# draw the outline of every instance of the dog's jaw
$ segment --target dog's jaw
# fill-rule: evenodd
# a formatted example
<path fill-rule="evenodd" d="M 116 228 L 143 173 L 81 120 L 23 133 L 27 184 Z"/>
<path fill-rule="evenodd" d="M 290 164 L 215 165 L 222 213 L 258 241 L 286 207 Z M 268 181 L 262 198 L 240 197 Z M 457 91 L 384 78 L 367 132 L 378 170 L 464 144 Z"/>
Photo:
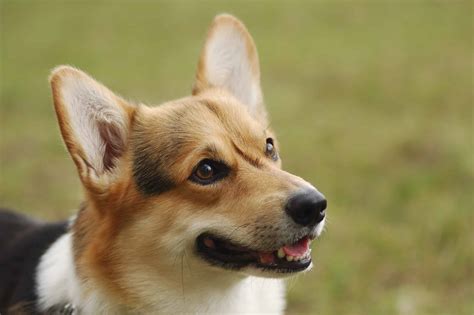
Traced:
<path fill-rule="evenodd" d="M 113 300 L 89 279 L 87 283 L 81 281 L 76 273 L 72 249 L 72 242 L 73 234 L 69 232 L 57 240 L 42 257 L 37 270 L 37 292 L 39 300 L 38 306 L 41 311 L 45 311 L 52 307 L 68 304 L 74 305 L 79 314 L 101 314 L 106 313 L 115 314 L 188 313 L 209 313 L 222 314 L 230 312 L 237 313 L 262 313 L 281 314 L 285 307 L 283 282 L 278 280 L 247 277 L 235 274 L 209 272 L 199 269 L 199 264 L 190 266 L 186 265 L 182 275 L 178 270 L 167 277 L 157 277 L 152 293 L 148 294 L 149 300 L 130 308 L 123 308 L 118 302 Z M 174 287 L 169 285 L 170 281 L 175 281 L 178 286 Z M 193 273 L 189 268 L 195 268 Z M 203 282 L 203 277 L 209 280 Z"/>
<path fill-rule="evenodd" d="M 214 268 L 225 270 L 229 272 L 238 272 L 247 275 L 269 278 L 282 278 L 287 277 L 299 272 L 308 272 L 313 266 L 310 244 L 314 240 L 318 238 L 323 231 L 326 219 L 324 219 L 317 226 L 297 240 L 276 249 L 275 245 L 266 249 L 257 249 L 251 246 L 240 245 L 242 241 L 240 233 L 232 233 L 231 237 L 219 237 L 219 235 L 226 235 L 226 233 L 210 233 L 204 232 L 197 237 L 195 244 L 197 256 Z M 275 239 L 275 244 L 282 243 Z M 251 243 L 256 245 L 256 241 Z"/>
<path fill-rule="evenodd" d="M 128 252 L 114 252 L 127 258 L 127 262 L 121 261 L 121 272 L 114 275 L 113 281 L 121 286 L 122 292 L 113 291 L 98 280 L 104 276 L 99 274 L 101 269 L 91 271 L 82 265 L 78 275 L 67 272 L 56 275 L 59 284 L 76 283 L 77 294 L 62 296 L 62 300 L 50 295 L 58 291 L 50 290 L 47 297 L 51 302 L 66 301 L 74 300 L 84 314 L 108 313 L 127 314 L 141 313 L 145 314 L 160 313 L 267 313 L 278 314 L 283 312 L 285 303 L 284 298 L 284 284 L 281 280 L 257 278 L 242 273 L 213 268 L 193 253 L 194 237 L 208 226 L 225 226 L 226 217 L 216 217 L 211 220 L 196 223 L 195 218 L 189 217 L 187 221 L 192 225 L 187 231 L 188 242 L 181 242 L 184 235 L 175 231 L 162 238 L 151 241 L 155 248 L 148 246 L 146 250 L 137 251 L 149 257 L 145 258 Z M 69 256 L 71 252 L 71 242 L 76 238 L 84 237 L 80 232 L 67 237 L 67 242 L 60 242 L 61 251 L 51 250 L 46 254 L 53 261 L 61 262 L 53 257 L 58 254 Z M 152 222 L 143 217 L 141 221 L 134 225 L 130 235 L 138 235 L 137 229 L 147 229 Z M 46 267 L 49 273 L 63 269 L 74 270 L 74 259 L 70 257 L 67 269 L 53 264 Z M 72 229 L 77 231 L 77 224 L 83 223 L 82 218 L 91 209 L 86 207 L 79 214 Z M 116 242 L 132 244 L 127 236 L 119 234 Z M 180 230 L 179 223 L 173 227 Z M 130 296 L 136 296 L 132 303 Z M 133 250 L 134 246 L 130 246 L 128 250 Z M 127 307 L 119 306 L 126 303 Z M 276 302 L 275 297 L 281 297 Z M 80 294 L 85 291 L 88 295 Z"/>

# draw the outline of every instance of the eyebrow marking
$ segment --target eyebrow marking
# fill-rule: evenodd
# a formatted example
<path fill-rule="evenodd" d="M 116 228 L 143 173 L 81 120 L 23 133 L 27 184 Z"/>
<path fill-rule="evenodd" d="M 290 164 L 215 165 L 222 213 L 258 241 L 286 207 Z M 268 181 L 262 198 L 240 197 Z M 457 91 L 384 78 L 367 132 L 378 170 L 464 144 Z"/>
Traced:
<path fill-rule="evenodd" d="M 215 145 L 214 144 L 210 144 L 206 146 L 203 151 L 207 153 L 212 156 L 218 156 L 218 151 Z"/>
<path fill-rule="evenodd" d="M 253 166 L 257 168 L 262 168 L 262 163 L 261 163 L 259 158 L 257 158 L 255 159 L 247 155 L 233 142 L 232 143 L 232 144 L 237 153 L 245 160 L 251 164 Z"/>
<path fill-rule="evenodd" d="M 232 141 L 232 144 L 237 153 L 245 160 L 253 166 L 257 168 L 261 168 L 263 167 L 263 163 L 261 162 L 260 158 L 253 158 L 246 154 Z M 203 105 L 222 122 L 221 114 L 218 107 L 218 104 L 211 101 L 206 101 L 206 100 L 200 103 Z M 217 155 L 218 153 L 216 148 L 211 146 L 207 146 L 209 147 L 206 147 L 205 151 L 211 154 L 215 153 Z M 268 124 L 268 125 L 263 132 L 263 135 L 266 136 L 267 129 L 269 129 L 270 124 Z"/>

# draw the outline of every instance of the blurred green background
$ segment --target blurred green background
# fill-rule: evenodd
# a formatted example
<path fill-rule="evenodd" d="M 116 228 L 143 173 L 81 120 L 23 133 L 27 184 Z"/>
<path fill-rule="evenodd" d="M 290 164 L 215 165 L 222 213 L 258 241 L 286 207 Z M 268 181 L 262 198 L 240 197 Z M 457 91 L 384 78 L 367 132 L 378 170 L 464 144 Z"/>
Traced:
<path fill-rule="evenodd" d="M 473 127 L 473 10 L 471 1 L 321 1 L 199 2 L 105 1 L 1 1 L 1 148 L 0 204 L 48 219 L 64 218 L 72 213 L 81 200 L 81 190 L 74 167 L 63 146 L 53 111 L 47 77 L 54 65 L 70 64 L 85 70 L 117 92 L 132 100 L 155 104 L 189 94 L 200 49 L 208 26 L 215 13 L 231 12 L 243 20 L 255 38 L 260 53 L 263 87 L 273 126 L 279 136 L 285 168 L 313 182 L 329 198 L 329 226 L 321 240 L 314 244 L 315 269 L 290 281 L 288 314 L 474 314 Z"/>

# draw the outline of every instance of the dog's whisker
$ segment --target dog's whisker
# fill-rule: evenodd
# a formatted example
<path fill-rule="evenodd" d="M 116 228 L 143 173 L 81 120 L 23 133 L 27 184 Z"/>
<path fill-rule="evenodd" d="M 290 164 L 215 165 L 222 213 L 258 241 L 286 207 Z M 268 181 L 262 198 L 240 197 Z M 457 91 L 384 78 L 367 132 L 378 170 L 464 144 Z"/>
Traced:
<path fill-rule="evenodd" d="M 184 249 L 184 256 L 186 257 L 184 257 L 186 265 L 188 268 L 190 275 L 192 275 L 192 272 L 191 267 L 189 263 L 188 258 L 186 251 L 186 249 Z"/>
<path fill-rule="evenodd" d="M 183 254 L 181 256 L 181 278 L 182 294 L 183 304 L 185 301 L 185 295 L 184 278 L 184 257 L 185 253 L 183 250 Z"/>
<path fill-rule="evenodd" d="M 296 285 L 296 283 L 298 279 L 299 274 L 294 277 L 290 278 L 287 282 L 287 291 L 290 292 L 293 290 Z"/>
<path fill-rule="evenodd" d="M 235 233 L 240 229 L 247 227 L 251 225 L 250 223 L 247 223 L 243 224 L 239 226 L 238 226 L 232 230 L 233 231 L 229 234 L 229 238 L 232 238 L 234 236 L 234 232 Z"/>

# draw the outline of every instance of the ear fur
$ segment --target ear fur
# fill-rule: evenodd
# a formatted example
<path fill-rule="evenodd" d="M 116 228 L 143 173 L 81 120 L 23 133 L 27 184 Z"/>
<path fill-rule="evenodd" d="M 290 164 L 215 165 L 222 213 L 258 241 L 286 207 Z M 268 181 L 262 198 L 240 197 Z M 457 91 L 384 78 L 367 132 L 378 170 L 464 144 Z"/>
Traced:
<path fill-rule="evenodd" d="M 243 104 L 247 106 L 249 111 L 255 118 L 266 121 L 266 112 L 263 104 L 262 93 L 260 83 L 260 72 L 258 55 L 256 47 L 251 36 L 243 23 L 231 15 L 223 14 L 215 17 L 215 18 L 209 29 L 206 40 L 199 59 L 195 84 L 193 90 L 193 96 L 213 87 L 224 88 L 230 92 Z"/>
<path fill-rule="evenodd" d="M 59 66 L 52 71 L 50 78 L 55 109 L 62 135 L 68 150 L 78 168 L 82 181 L 91 181 L 90 175 L 100 178 L 112 172 L 117 165 L 118 159 L 122 156 L 126 149 L 129 130 L 134 111 L 134 107 L 130 105 L 82 71 L 69 66 Z"/>

